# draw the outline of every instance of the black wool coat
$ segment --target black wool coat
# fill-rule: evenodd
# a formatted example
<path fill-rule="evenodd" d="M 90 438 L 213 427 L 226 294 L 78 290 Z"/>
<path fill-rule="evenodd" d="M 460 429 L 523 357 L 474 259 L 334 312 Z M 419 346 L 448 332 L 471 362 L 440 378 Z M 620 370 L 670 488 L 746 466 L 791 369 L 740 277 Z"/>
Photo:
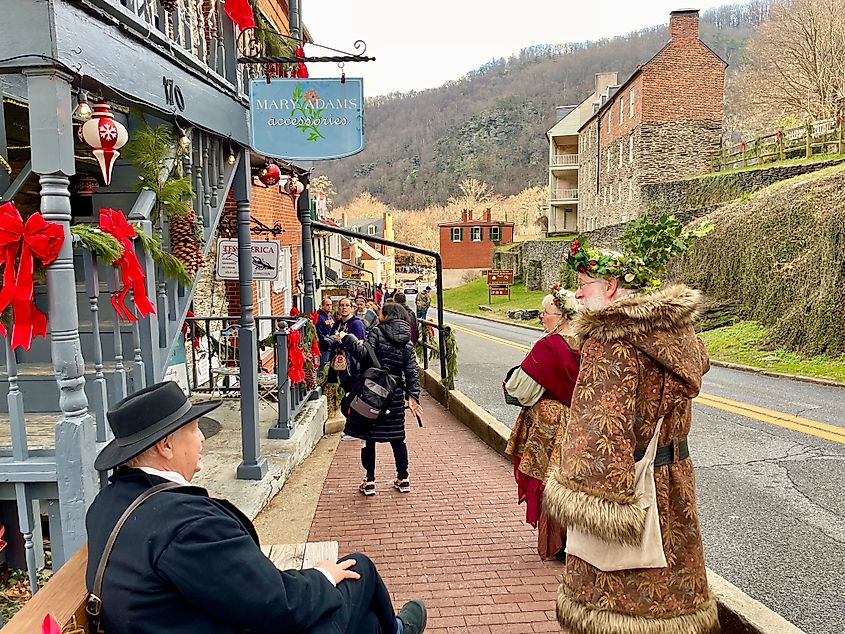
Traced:
<path fill-rule="evenodd" d="M 159 493 L 143 503 L 131 516 L 120 533 L 106 567 L 102 594 L 104 630 L 110 634 L 229 634 L 297 634 L 310 631 L 331 618 L 333 613 L 342 603 L 341 594 L 319 570 L 279 571 L 261 551 L 252 522 L 229 502 L 208 497 L 207 490 L 193 486 Z M 96 497 L 87 514 L 86 523 L 89 540 L 89 555 L 86 579 L 89 592 L 93 586 L 97 564 L 109 536 L 120 515 L 144 490 L 166 481 L 137 469 L 120 468 Z"/>
<path fill-rule="evenodd" d="M 410 395 L 419 400 L 420 394 L 419 370 L 414 348 L 410 341 L 410 325 L 403 319 L 393 319 L 382 323 L 368 331 L 366 340 L 370 345 L 382 367 L 388 370 L 397 380 L 397 385 L 389 402 L 388 411 L 382 415 L 374 422 L 352 416 L 347 418 L 345 433 L 358 438 L 383 442 L 405 439 L 405 405 L 406 395 Z M 356 358 L 362 371 L 372 366 L 368 353 L 360 340 L 351 336 L 345 336 L 342 343 L 352 357 Z M 345 399 L 341 410 L 346 411 Z"/>

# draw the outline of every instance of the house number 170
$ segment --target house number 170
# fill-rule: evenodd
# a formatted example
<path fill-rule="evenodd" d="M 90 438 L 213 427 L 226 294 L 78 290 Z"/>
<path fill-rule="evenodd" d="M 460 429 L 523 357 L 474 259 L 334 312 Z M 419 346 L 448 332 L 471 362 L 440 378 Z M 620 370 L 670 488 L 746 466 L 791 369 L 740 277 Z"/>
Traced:
<path fill-rule="evenodd" d="M 169 106 L 175 106 L 182 113 L 185 109 L 185 104 L 182 92 L 178 85 L 174 83 L 173 79 L 162 77 L 166 103 Z"/>

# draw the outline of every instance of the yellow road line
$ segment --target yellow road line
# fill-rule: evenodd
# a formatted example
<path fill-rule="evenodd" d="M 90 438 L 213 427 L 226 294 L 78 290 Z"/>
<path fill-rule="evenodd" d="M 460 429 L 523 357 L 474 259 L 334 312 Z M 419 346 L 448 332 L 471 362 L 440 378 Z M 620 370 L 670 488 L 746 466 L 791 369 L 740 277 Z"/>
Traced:
<path fill-rule="evenodd" d="M 832 433 L 799 423 L 789 421 L 782 418 L 769 416 L 757 413 L 741 407 L 736 407 L 698 396 L 696 402 L 715 408 L 744 416 L 756 420 L 772 424 L 784 428 L 796 431 L 842 444 L 845 444 L 845 429 L 839 428 L 839 433 Z"/>
<path fill-rule="evenodd" d="M 785 413 L 755 405 L 705 393 L 701 393 L 696 400 L 700 404 L 737 414 L 746 417 L 835 442 L 845 444 L 845 428 Z M 522 351 L 528 351 L 529 347 L 492 335 L 461 326 L 450 324 L 454 330 L 468 334 Z"/>

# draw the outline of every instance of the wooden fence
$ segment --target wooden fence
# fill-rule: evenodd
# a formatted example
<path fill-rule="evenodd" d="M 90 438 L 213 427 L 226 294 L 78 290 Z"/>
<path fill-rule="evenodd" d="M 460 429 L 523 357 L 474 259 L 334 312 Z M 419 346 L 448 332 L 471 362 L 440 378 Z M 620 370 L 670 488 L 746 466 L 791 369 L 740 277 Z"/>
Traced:
<path fill-rule="evenodd" d="M 808 123 L 798 127 L 777 131 L 732 145 L 724 145 L 716 158 L 715 166 L 719 171 L 795 158 L 808 158 L 820 154 L 845 154 L 845 121 L 838 115 L 833 118 Z"/>

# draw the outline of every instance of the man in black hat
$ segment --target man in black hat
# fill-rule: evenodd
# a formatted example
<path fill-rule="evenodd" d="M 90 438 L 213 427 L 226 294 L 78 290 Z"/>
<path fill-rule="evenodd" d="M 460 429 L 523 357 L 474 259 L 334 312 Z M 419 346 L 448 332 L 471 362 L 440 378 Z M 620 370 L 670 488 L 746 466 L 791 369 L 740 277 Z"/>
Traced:
<path fill-rule="evenodd" d="M 89 598 L 89 610 L 101 613 L 101 627 L 110 634 L 233 634 L 237 633 L 390 634 L 418 634 L 425 629 L 425 606 L 418 600 L 409 601 L 396 616 L 387 589 L 369 558 L 356 553 L 339 562 L 320 561 L 314 569 L 279 571 L 260 550 L 258 537 L 250 520 L 228 501 L 210 498 L 206 490 L 189 483 L 202 466 L 201 452 L 204 439 L 197 420 L 220 405 L 220 400 L 193 405 L 174 381 L 150 386 L 121 401 L 107 416 L 116 438 L 99 453 L 94 465 L 100 472 L 116 468 L 109 485 L 97 495 L 87 514 L 88 549 L 87 586 L 97 598 Z M 118 523 L 120 527 L 98 582 L 98 566 Z M 133 503 L 156 487 L 157 492 L 123 517 Z"/>

